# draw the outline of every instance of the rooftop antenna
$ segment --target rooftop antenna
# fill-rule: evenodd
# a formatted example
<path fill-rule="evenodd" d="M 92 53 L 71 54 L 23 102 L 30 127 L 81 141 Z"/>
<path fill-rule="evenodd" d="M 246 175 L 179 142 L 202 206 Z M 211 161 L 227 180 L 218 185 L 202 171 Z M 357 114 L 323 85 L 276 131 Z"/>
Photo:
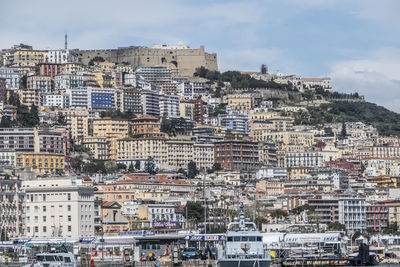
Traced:
<path fill-rule="evenodd" d="M 65 34 L 65 50 L 69 49 L 68 48 L 67 34 Z"/>

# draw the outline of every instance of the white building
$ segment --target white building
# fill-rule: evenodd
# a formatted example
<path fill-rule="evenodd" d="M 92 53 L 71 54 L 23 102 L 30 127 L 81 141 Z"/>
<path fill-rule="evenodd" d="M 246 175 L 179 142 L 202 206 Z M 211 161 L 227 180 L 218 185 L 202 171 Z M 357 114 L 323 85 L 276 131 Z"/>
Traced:
<path fill-rule="evenodd" d="M 55 76 L 56 89 L 63 89 L 76 88 L 83 87 L 84 83 L 83 82 L 83 75 L 81 74 L 60 74 Z"/>
<path fill-rule="evenodd" d="M 62 108 L 66 107 L 67 103 L 67 99 L 66 95 L 58 94 L 42 94 L 41 97 L 41 106 L 46 107 L 58 107 Z"/>
<path fill-rule="evenodd" d="M 16 68 L 11 68 L 1 67 L 0 70 L 0 78 L 4 78 L 6 81 L 6 82 L 8 89 L 12 90 L 19 89 L 19 81 L 20 79 L 19 74 L 19 70 Z"/>
<path fill-rule="evenodd" d="M 231 113 L 229 114 L 222 114 L 218 115 L 220 126 L 243 134 L 248 134 L 249 129 L 248 120 L 248 115 L 244 114 L 235 113 Z"/>
<path fill-rule="evenodd" d="M 346 226 L 346 230 L 353 233 L 357 231 L 364 232 L 366 229 L 366 220 L 365 201 L 366 200 L 362 198 L 351 197 L 347 198 L 343 198 L 339 200 L 339 223 L 340 223 Z"/>
<path fill-rule="evenodd" d="M 0 166 L 5 166 L 14 167 L 16 166 L 15 162 L 16 156 L 16 152 L 12 150 L 4 150 L 0 151 Z"/>
<path fill-rule="evenodd" d="M 142 99 L 143 115 L 149 116 L 160 117 L 160 96 L 158 92 L 150 90 L 145 90 L 143 91 L 142 92 Z"/>
<path fill-rule="evenodd" d="M 74 51 L 66 49 L 63 49 L 59 50 L 50 50 L 46 53 L 45 57 L 45 61 L 51 63 L 57 63 L 62 64 L 67 63 L 78 62 L 78 57 L 76 53 Z"/>
<path fill-rule="evenodd" d="M 81 180 L 70 178 L 52 178 L 48 179 L 25 180 L 22 184 L 22 189 L 26 192 L 25 205 L 25 213 L 26 237 L 81 237 L 94 235 L 94 191 L 92 187 L 83 186 Z"/>
<path fill-rule="evenodd" d="M 294 152 L 290 153 L 287 153 L 285 157 L 286 168 L 297 167 L 323 167 L 324 164 L 323 157 L 320 153 L 316 152 Z"/>
<path fill-rule="evenodd" d="M 160 116 L 162 117 L 166 116 L 168 118 L 179 118 L 180 116 L 180 109 L 179 107 L 180 103 L 179 96 L 162 94 L 160 96 L 159 104 L 160 112 Z"/>
<path fill-rule="evenodd" d="M 269 179 L 284 178 L 284 180 L 287 176 L 287 170 L 286 168 L 268 167 L 261 167 L 256 173 L 256 178 L 259 179 Z"/>

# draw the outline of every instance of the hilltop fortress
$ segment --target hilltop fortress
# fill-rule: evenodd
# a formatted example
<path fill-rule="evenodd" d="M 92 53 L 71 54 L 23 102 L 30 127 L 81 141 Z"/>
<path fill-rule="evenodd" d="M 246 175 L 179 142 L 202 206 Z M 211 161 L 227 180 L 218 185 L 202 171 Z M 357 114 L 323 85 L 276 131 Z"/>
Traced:
<path fill-rule="evenodd" d="M 147 66 L 163 66 L 171 68 L 172 71 L 181 76 L 192 76 L 196 69 L 202 66 L 210 70 L 218 70 L 217 59 L 216 53 L 206 53 L 204 46 L 200 46 L 200 48 L 190 48 L 185 45 L 170 46 L 166 45 L 153 45 L 152 48 L 136 46 L 124 47 L 120 47 L 116 49 L 86 50 L 75 50 L 81 63 L 88 64 L 91 59 L 95 57 L 101 57 L 110 62 L 118 63 L 122 63 L 126 62 L 130 64 L 134 67 Z"/>

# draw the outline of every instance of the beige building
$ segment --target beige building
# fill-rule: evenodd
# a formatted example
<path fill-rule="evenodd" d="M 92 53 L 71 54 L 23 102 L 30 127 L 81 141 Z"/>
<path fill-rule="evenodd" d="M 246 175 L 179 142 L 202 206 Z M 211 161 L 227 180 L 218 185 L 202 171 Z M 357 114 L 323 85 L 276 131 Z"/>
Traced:
<path fill-rule="evenodd" d="M 69 62 L 71 63 L 65 63 L 61 65 L 61 72 L 64 73 L 71 73 L 83 72 L 85 69 L 83 64 L 81 63 L 73 62 Z"/>
<path fill-rule="evenodd" d="M 61 111 L 65 118 L 68 130 L 70 131 L 72 139 L 74 139 L 77 143 L 81 143 L 83 141 L 84 137 L 88 136 L 88 127 L 89 111 L 84 109 L 79 109 L 72 108 L 68 109 L 65 109 L 61 110 Z"/>
<path fill-rule="evenodd" d="M 167 158 L 168 156 L 168 167 L 173 168 L 177 170 L 181 168 L 186 169 L 191 161 L 193 161 L 194 146 L 194 142 L 185 140 L 167 140 L 167 145 L 168 153 Z"/>
<path fill-rule="evenodd" d="M 11 49 L 7 51 L 6 51 L 3 57 L 3 65 L 11 67 L 34 67 L 39 63 L 44 62 L 45 55 L 48 51 L 34 50 L 25 49 L 17 50 Z"/>
<path fill-rule="evenodd" d="M 110 143 L 108 142 L 106 137 L 98 136 L 88 136 L 83 139 L 83 146 L 88 149 L 89 149 L 92 154 L 94 159 L 103 160 L 109 160 L 110 158 Z"/>
<path fill-rule="evenodd" d="M 168 146 L 164 138 L 125 138 L 117 140 L 117 159 L 146 159 L 150 158 L 154 159 L 157 164 L 162 168 L 168 168 Z"/>
<path fill-rule="evenodd" d="M 28 106 L 36 105 L 37 107 L 40 106 L 40 90 L 30 89 L 21 89 L 17 90 L 13 90 L 18 94 L 21 104 Z"/>
<path fill-rule="evenodd" d="M 280 143 L 286 145 L 290 144 L 294 144 L 306 146 L 312 146 L 314 143 L 314 136 L 312 133 L 306 132 L 298 132 L 294 131 L 286 132 L 274 132 L 258 131 L 254 131 L 253 134 L 253 139 L 254 141 L 263 142 L 271 142 Z"/>
<path fill-rule="evenodd" d="M 204 172 L 204 167 L 207 171 L 207 169 L 211 169 L 214 164 L 214 145 L 212 144 L 203 144 L 195 143 L 194 146 L 193 160 L 196 164 L 196 166 L 199 170 L 200 172 Z"/>
<path fill-rule="evenodd" d="M 180 116 L 186 119 L 193 120 L 195 119 L 195 103 L 187 101 L 180 101 L 179 106 Z"/>

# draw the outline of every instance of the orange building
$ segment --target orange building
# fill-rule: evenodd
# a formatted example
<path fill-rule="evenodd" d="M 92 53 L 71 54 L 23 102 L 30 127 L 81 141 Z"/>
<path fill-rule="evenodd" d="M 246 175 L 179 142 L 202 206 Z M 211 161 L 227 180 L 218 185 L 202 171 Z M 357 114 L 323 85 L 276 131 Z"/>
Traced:
<path fill-rule="evenodd" d="M 138 117 L 140 118 L 135 118 L 131 120 L 131 130 L 132 134 L 149 134 L 160 133 L 160 123 L 159 118 L 153 117 Z"/>

